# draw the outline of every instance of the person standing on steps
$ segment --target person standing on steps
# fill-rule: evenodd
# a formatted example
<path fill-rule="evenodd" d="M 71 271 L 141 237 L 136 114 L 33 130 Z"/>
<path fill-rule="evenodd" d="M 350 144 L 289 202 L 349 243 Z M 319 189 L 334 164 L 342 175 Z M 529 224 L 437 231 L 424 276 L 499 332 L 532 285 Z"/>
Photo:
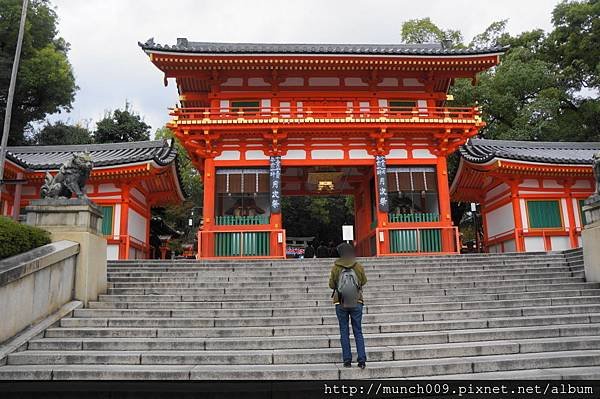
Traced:
<path fill-rule="evenodd" d="M 342 358 L 344 367 L 351 367 L 352 361 L 352 357 L 349 332 L 349 321 L 351 322 L 354 337 L 356 345 L 358 366 L 363 370 L 366 366 L 366 354 L 362 326 L 363 299 L 362 292 L 362 288 L 367 283 L 367 278 L 362 265 L 356 261 L 355 256 L 354 247 L 348 243 L 342 243 L 337 248 L 340 258 L 335 261 L 329 276 L 329 286 L 333 291 L 332 295 L 340 330 L 340 339 L 342 350 Z"/>

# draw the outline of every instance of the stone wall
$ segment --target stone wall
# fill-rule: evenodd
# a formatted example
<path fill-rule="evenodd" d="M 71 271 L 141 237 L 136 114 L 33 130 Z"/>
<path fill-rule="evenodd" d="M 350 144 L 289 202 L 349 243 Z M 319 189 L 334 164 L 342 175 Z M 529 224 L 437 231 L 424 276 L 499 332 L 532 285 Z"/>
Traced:
<path fill-rule="evenodd" d="M 77 258 L 80 250 L 80 245 L 76 242 L 64 240 L 52 243 L 25 253 L 0 261 L 0 344 L 29 326 L 59 309 L 63 305 L 73 299 L 75 292 Z"/>

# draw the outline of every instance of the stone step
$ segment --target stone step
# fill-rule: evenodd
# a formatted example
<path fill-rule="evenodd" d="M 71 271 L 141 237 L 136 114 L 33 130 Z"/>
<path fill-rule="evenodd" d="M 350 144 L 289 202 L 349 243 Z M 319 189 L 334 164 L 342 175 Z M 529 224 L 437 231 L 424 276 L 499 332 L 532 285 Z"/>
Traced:
<path fill-rule="evenodd" d="M 385 298 L 399 296 L 414 298 L 417 302 L 419 297 L 472 295 L 477 294 L 510 294 L 567 290 L 595 290 L 600 287 L 599 283 L 576 282 L 574 283 L 536 284 L 501 287 L 486 287 L 454 288 L 450 287 L 433 289 L 425 287 L 418 289 L 415 285 L 407 287 L 403 286 L 394 287 L 390 290 L 371 290 L 366 287 L 364 291 L 364 296 L 367 301 L 378 298 Z M 99 296 L 101 301 L 124 301 L 128 302 L 143 301 L 261 301 L 287 301 L 331 298 L 331 289 L 308 292 L 308 286 L 305 292 L 291 292 L 283 293 L 279 292 L 271 293 L 267 292 L 261 293 L 215 293 L 211 295 L 205 292 L 194 295 L 187 291 L 175 296 L 175 292 L 168 294 L 149 290 L 143 294 L 103 294 Z"/>
<path fill-rule="evenodd" d="M 326 267 L 302 267 L 283 269 L 259 269 L 239 267 L 235 268 L 221 269 L 181 268 L 164 268 L 130 269 L 112 268 L 108 270 L 109 276 L 113 277 L 124 276 L 134 277 L 139 276 L 167 275 L 184 277 L 196 274 L 200 274 L 208 276 L 219 275 L 247 275 L 281 277 L 296 275 L 317 276 L 328 272 L 331 268 L 331 264 Z M 379 267 L 363 267 L 367 273 L 401 273 L 412 272 L 416 273 L 455 272 L 471 272 L 501 269 L 514 270 L 542 270 L 552 268 L 570 268 L 564 261 L 556 261 L 532 262 L 508 264 L 468 264 L 455 266 L 447 264 L 436 266 L 429 264 L 420 266 L 412 264 L 404 266 L 394 265 L 387 265 Z"/>
<path fill-rule="evenodd" d="M 203 312 L 191 312 L 179 313 L 170 317 L 153 317 L 133 318 L 127 317 L 97 318 L 85 318 L 71 317 L 63 318 L 60 322 L 60 327 L 156 327 L 163 328 L 218 327 L 239 327 L 324 325 L 330 324 L 337 325 L 337 317 L 330 311 L 321 315 L 309 316 L 295 316 L 243 317 L 203 318 Z M 483 309 L 474 310 L 418 312 L 403 312 L 372 314 L 363 315 L 363 324 L 394 322 L 449 320 L 457 320 L 491 318 L 503 318 L 525 316 L 579 314 L 600 314 L 600 303 L 591 305 L 575 305 L 547 307 L 513 308 Z"/>
<path fill-rule="evenodd" d="M 441 358 L 432 363 L 429 359 L 376 362 L 369 362 L 367 368 L 362 370 L 355 367 L 348 369 L 344 368 L 338 363 L 299 365 L 192 365 L 187 366 L 175 365 L 29 365 L 16 366 L 10 365 L 0 368 L 0 379 L 34 379 L 38 380 L 49 379 L 61 380 L 76 379 L 141 379 L 145 380 L 162 379 L 225 380 L 320 379 L 391 378 L 397 378 L 459 374 L 472 374 L 475 379 L 478 373 L 521 370 L 575 367 L 594 367 L 600 365 L 600 351 L 570 351 L 462 357 Z"/>
<path fill-rule="evenodd" d="M 549 267 L 541 269 L 522 269 L 524 268 L 489 270 L 461 271 L 421 272 L 407 271 L 403 273 L 391 273 L 385 272 L 368 273 L 369 279 L 373 281 L 384 279 L 425 278 L 431 279 L 438 278 L 473 278 L 489 276 L 496 279 L 500 277 L 508 278 L 512 276 L 519 278 L 530 278 L 534 276 L 545 277 L 564 276 L 568 277 L 583 271 L 583 267 Z M 292 274 L 288 276 L 264 276 L 247 274 L 242 277 L 236 273 L 225 274 L 221 275 L 200 273 L 191 279 L 191 283 L 200 282 L 220 283 L 239 282 L 263 283 L 299 282 L 306 281 L 315 282 L 322 281 L 324 277 L 328 276 L 328 272 L 317 275 L 306 275 Z M 165 282 L 189 282 L 188 279 L 165 277 L 143 277 L 128 276 L 124 277 L 110 277 L 109 280 L 114 283 L 142 283 Z"/>
<path fill-rule="evenodd" d="M 44 337 L 174 337 L 257 337 L 338 334 L 338 327 L 334 324 L 310 324 L 306 325 L 290 324 L 291 325 L 253 326 L 183 327 L 120 327 L 112 326 L 100 328 L 96 327 L 56 327 L 47 329 Z M 450 320 L 412 321 L 385 323 L 363 323 L 363 333 L 395 333 L 425 331 L 468 329 L 495 327 L 513 327 L 594 323 L 600 322 L 600 314 L 574 314 L 508 317 L 497 317 Z M 194 325 L 193 319 L 185 322 Z M 233 323 L 224 319 L 223 324 Z M 126 324 L 126 320 L 120 321 Z"/>
<path fill-rule="evenodd" d="M 542 290 L 554 288 L 561 289 L 565 284 L 569 288 L 579 289 L 584 287 L 589 288 L 597 288 L 593 285 L 585 285 L 585 281 L 578 281 L 581 285 L 575 286 L 572 281 L 549 282 L 545 280 L 538 280 L 537 282 L 529 281 L 522 285 L 514 285 L 510 283 L 493 285 L 484 283 L 475 285 L 471 283 L 445 284 L 399 284 L 367 286 L 364 290 L 365 298 L 373 298 L 391 296 L 395 293 L 431 295 L 442 294 L 448 295 L 474 293 L 498 293 L 515 291 L 519 292 L 533 290 Z M 252 289 L 235 288 L 217 289 L 175 288 L 127 289 L 111 288 L 107 289 L 107 295 L 129 296 L 138 295 L 162 295 L 167 296 L 176 294 L 184 296 L 199 296 L 225 299 L 229 297 L 241 296 L 249 299 L 268 296 L 272 299 L 284 299 L 322 297 L 330 297 L 332 290 L 325 286 L 307 286 L 299 287 Z"/>
<path fill-rule="evenodd" d="M 338 347 L 339 335 L 315 335 L 311 336 L 253 337 L 247 337 L 242 340 L 236 337 L 228 338 L 127 338 L 41 338 L 30 341 L 27 349 L 36 350 L 104 350 L 108 351 L 127 350 L 253 350 L 329 348 Z M 449 343 L 470 343 L 484 341 L 496 341 L 587 336 L 598 336 L 600 332 L 600 324 L 596 323 L 583 324 L 555 325 L 525 327 L 491 328 L 467 330 L 448 330 L 401 333 L 382 333 L 364 334 L 367 347 L 378 346 L 400 346 Z"/>
<path fill-rule="evenodd" d="M 289 307 L 295 305 L 300 307 L 308 303 L 314 303 L 318 306 L 331 306 L 330 296 L 316 297 L 312 294 L 292 297 L 288 297 L 255 294 L 251 295 L 205 296 L 147 295 L 103 295 L 99 296 L 101 303 L 118 305 L 116 304 L 126 305 L 130 308 L 157 308 L 171 307 L 174 302 L 192 309 L 200 304 L 211 307 L 218 306 L 222 308 L 241 308 L 249 306 L 247 301 L 251 301 L 253 307 Z M 572 296 L 600 296 L 600 289 L 589 289 L 575 290 L 567 288 L 552 287 L 552 291 L 517 291 L 497 293 L 489 293 L 465 295 L 456 294 L 449 296 L 445 290 L 434 291 L 435 295 L 428 292 L 420 291 L 412 296 L 407 292 L 399 292 L 381 293 L 375 298 L 371 292 L 365 292 L 366 304 L 395 304 L 449 302 L 480 301 L 487 301 L 517 299 L 546 298 Z M 471 288 L 471 292 L 476 290 Z"/>
<path fill-rule="evenodd" d="M 231 275 L 207 276 L 201 273 L 200 275 L 185 278 L 169 277 L 113 277 L 108 280 L 113 284 L 160 283 L 267 283 L 277 284 L 284 283 L 300 283 L 304 282 L 315 283 L 321 283 L 329 278 L 327 273 L 309 277 L 296 275 L 285 277 L 274 277 L 247 275 L 243 276 L 237 275 Z M 456 281 L 466 278 L 473 280 L 485 280 L 487 275 L 486 271 L 480 271 L 482 272 L 454 274 L 450 272 L 444 273 L 402 274 L 367 274 L 370 281 L 374 282 L 378 281 L 393 280 L 418 279 L 424 281 L 428 281 L 441 278 L 444 281 L 456 279 Z M 553 273 L 564 273 L 562 277 L 583 277 L 583 267 L 576 269 L 574 268 L 561 270 L 552 272 L 554 268 L 549 270 Z M 561 277 L 557 275 L 552 276 L 543 271 L 539 272 L 529 270 L 526 272 L 519 271 L 523 278 L 531 278 L 536 276 L 548 278 L 549 277 Z M 514 273 L 509 273 L 505 271 L 499 271 L 491 273 L 490 277 L 495 280 L 510 279 Z M 506 276 L 501 279 L 495 276 Z"/>
<path fill-rule="evenodd" d="M 196 279 L 195 281 L 153 282 L 110 281 L 111 288 L 218 288 L 226 288 L 232 286 L 250 288 L 265 288 L 269 287 L 278 288 L 282 288 L 308 284 L 312 285 L 317 284 L 326 286 L 327 282 L 325 278 L 307 280 L 302 278 L 283 279 L 277 281 L 265 279 L 260 281 L 248 281 L 248 279 L 240 279 L 232 277 L 226 279 L 220 278 L 216 280 Z M 409 275 L 402 277 L 369 276 L 369 285 L 399 284 L 405 282 L 438 283 L 466 282 L 483 281 L 500 281 L 508 280 L 512 281 L 516 280 L 565 278 L 578 277 L 583 277 L 583 272 L 553 272 L 555 273 L 521 274 L 511 274 L 499 273 L 495 275 L 452 276 L 448 275 L 414 277 Z"/>
<path fill-rule="evenodd" d="M 312 307 L 278 308 L 273 308 L 193 309 L 182 310 L 172 309 L 120 309 L 116 308 L 90 309 L 78 309 L 74 311 L 74 317 L 81 318 L 135 317 L 215 317 L 219 318 L 226 317 L 278 317 L 316 315 L 325 315 L 333 313 L 331 306 Z M 552 299 L 547 298 L 542 299 L 499 301 L 457 302 L 414 304 L 403 305 L 399 304 L 393 305 L 366 305 L 363 310 L 364 315 L 383 313 L 438 311 L 465 310 L 524 307 L 550 307 L 554 306 L 594 304 L 600 305 L 600 297 L 573 297 L 552 303 Z"/>
<path fill-rule="evenodd" d="M 8 356 L 7 365 L 46 364 L 139 364 L 156 365 L 212 364 L 216 365 L 267 364 L 298 364 L 335 363 L 340 361 L 340 346 L 329 348 L 258 350 L 251 351 L 241 350 L 188 350 L 184 351 L 172 350 L 128 351 L 79 350 L 73 351 L 31 350 L 14 353 Z M 600 337 L 575 337 L 506 341 L 483 341 L 475 343 L 454 343 L 404 346 L 369 346 L 368 351 L 369 362 L 379 362 L 397 360 L 436 359 L 440 358 L 480 356 L 508 354 L 550 352 L 585 350 L 594 350 L 600 347 Z"/>

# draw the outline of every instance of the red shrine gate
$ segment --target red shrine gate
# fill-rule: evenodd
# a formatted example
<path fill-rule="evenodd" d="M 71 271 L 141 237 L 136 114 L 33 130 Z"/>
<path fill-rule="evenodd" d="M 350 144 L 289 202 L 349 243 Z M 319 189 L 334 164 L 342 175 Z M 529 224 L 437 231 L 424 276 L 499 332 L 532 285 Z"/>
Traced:
<path fill-rule="evenodd" d="M 168 124 L 188 152 L 193 163 L 203 175 L 204 193 L 204 227 L 199 233 L 199 258 L 245 257 L 285 257 L 285 232 L 282 228 L 281 197 L 287 195 L 318 195 L 336 193 L 355 196 L 355 234 L 358 253 L 363 256 L 426 253 L 453 253 L 458 251 L 458 232 L 451 219 L 446 158 L 483 126 L 477 107 L 447 107 L 448 89 L 455 78 L 475 78 L 476 74 L 497 64 L 502 49 L 449 49 L 437 44 L 425 45 L 326 45 L 198 43 L 179 38 L 176 46 L 162 46 L 150 41 L 140 45 L 167 79 L 175 78 L 178 86 L 180 106 L 171 111 L 172 121 Z"/>

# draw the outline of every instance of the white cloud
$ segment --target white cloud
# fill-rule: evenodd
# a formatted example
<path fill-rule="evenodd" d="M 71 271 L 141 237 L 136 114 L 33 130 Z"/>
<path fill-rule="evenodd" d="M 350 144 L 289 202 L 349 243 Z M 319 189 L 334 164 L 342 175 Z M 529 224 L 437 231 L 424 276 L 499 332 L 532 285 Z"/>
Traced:
<path fill-rule="evenodd" d="M 417 1 L 397 0 L 307 0 L 299 1 L 265 0 L 198 1 L 190 0 L 53 0 L 60 19 L 59 32 L 71 45 L 70 60 L 74 68 L 79 89 L 71 114 L 53 115 L 52 119 L 68 119 L 74 122 L 90 119 L 95 121 L 101 118 L 106 110 L 122 107 L 128 100 L 155 130 L 169 120 L 167 108 L 174 105 L 177 100 L 176 89 L 172 83 L 165 89 L 162 74 L 149 61 L 136 44 L 153 36 L 158 43 L 173 44 L 179 36 L 195 41 L 386 43 L 400 42 L 400 24 L 407 19 L 429 17 L 443 28 L 461 29 L 467 39 L 485 29 L 492 21 L 509 18 L 509 32 L 516 33 L 537 28 L 550 29 L 551 12 L 557 1 L 541 0 L 519 1 L 443 0 Z"/>

